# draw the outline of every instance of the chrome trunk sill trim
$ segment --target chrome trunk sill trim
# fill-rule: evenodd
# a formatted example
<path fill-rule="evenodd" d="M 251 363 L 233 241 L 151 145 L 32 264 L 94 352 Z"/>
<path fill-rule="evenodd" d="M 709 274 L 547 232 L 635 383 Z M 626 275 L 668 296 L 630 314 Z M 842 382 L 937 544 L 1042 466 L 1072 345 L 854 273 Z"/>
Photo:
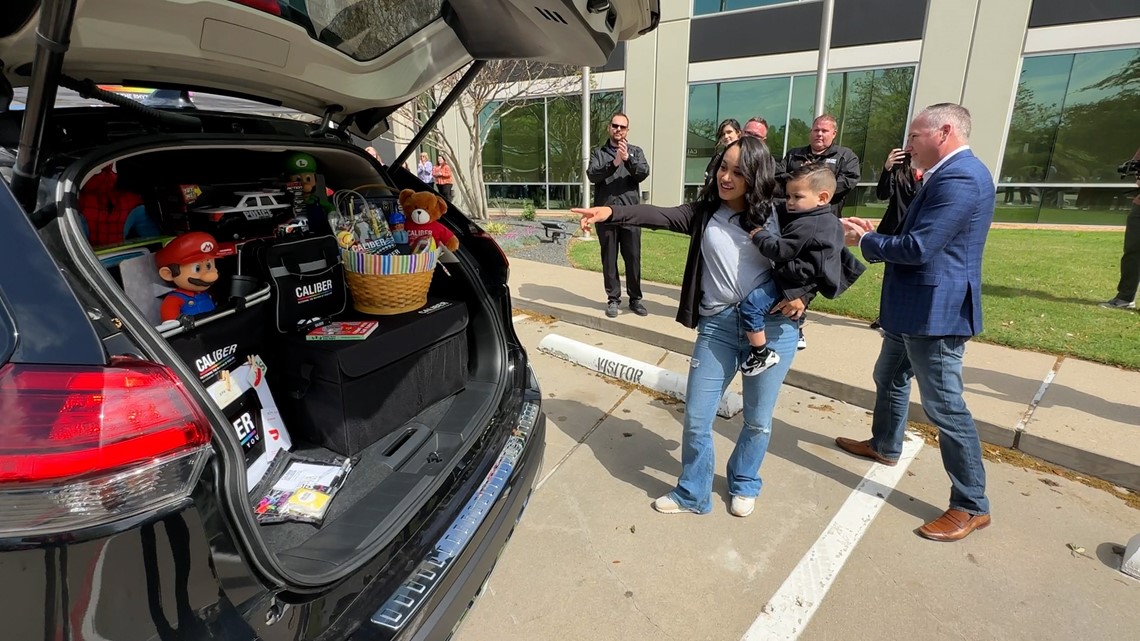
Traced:
<path fill-rule="evenodd" d="M 523 405 L 516 428 L 506 442 L 491 470 L 465 505 L 459 515 L 435 545 L 432 552 L 371 617 L 372 623 L 394 631 L 400 630 L 414 615 L 420 606 L 428 600 L 454 561 L 462 554 L 485 519 L 489 510 L 502 495 L 537 422 L 539 411 L 538 403 L 528 402 Z"/>

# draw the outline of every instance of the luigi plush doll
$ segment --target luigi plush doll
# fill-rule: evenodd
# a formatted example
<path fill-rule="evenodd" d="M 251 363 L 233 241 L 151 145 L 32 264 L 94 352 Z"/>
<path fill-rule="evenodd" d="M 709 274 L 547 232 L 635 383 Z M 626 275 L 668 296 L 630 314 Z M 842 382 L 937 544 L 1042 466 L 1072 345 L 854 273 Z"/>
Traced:
<path fill-rule="evenodd" d="M 311 232 L 317 235 L 332 235 L 332 228 L 328 218 L 329 214 L 335 211 L 335 207 L 318 187 L 317 176 L 317 164 L 315 158 L 307 153 L 298 152 L 292 154 L 288 157 L 286 165 L 287 181 L 291 183 L 300 183 L 303 187 L 303 199 L 305 214 L 308 220 L 308 225 Z"/>

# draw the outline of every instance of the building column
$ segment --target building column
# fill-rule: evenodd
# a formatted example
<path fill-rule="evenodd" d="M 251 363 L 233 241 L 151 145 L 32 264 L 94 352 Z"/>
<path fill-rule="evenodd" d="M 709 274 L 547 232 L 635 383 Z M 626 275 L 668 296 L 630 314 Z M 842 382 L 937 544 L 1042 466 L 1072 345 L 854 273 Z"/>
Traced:
<path fill-rule="evenodd" d="M 975 22 L 980 0 L 928 0 L 922 46 L 915 84 L 914 99 L 912 103 L 912 116 L 926 106 L 943 102 L 960 103 L 970 57 Z"/>
<path fill-rule="evenodd" d="M 960 103 L 971 111 L 973 128 L 971 139 L 971 149 L 994 174 L 996 179 L 1006 139 L 1009 118 L 1018 85 L 1023 44 L 1025 40 L 1032 0 L 928 0 L 925 29 L 912 110 L 916 113 L 926 106 L 942 102 Z"/>
<path fill-rule="evenodd" d="M 642 147 L 650 164 L 650 176 L 642 185 L 642 191 L 649 193 L 649 202 L 662 206 L 672 206 L 680 203 L 683 190 L 685 137 L 687 132 L 688 68 L 690 25 L 690 2 L 661 2 L 662 15 L 659 27 L 653 32 L 627 43 L 625 98 L 626 109 L 631 121 L 631 142 Z"/>
<path fill-rule="evenodd" d="M 1028 29 L 1028 21 L 1033 0 L 982 0 L 974 30 L 973 44 L 963 90 L 962 104 L 972 111 L 973 130 L 971 136 L 971 149 L 993 173 L 997 182 L 1008 133 L 1009 123 L 1019 85 L 1023 47 Z"/>

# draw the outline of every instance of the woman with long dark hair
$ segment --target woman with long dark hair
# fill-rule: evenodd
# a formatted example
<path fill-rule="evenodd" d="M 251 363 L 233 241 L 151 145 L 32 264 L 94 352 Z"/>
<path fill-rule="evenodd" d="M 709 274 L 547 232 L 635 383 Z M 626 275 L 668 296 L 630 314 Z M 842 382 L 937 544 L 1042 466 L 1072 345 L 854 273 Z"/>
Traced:
<path fill-rule="evenodd" d="M 876 188 L 876 195 L 879 199 L 888 201 L 887 209 L 877 228 L 878 234 L 897 235 L 902 228 L 907 210 L 917 191 L 922 174 L 921 170 L 912 168 L 910 155 L 897 148 L 891 150 L 884 164 L 884 168 Z"/>
<path fill-rule="evenodd" d="M 598 222 L 669 230 L 691 236 L 676 321 L 698 330 L 688 378 L 682 442 L 682 471 L 675 489 L 654 501 L 653 506 L 659 513 L 707 513 L 711 511 L 714 464 L 712 426 L 721 397 L 751 349 L 737 308 L 748 293 L 772 278 L 772 263 L 757 250 L 744 227 L 762 227 L 778 235 L 779 227 L 772 203 L 775 186 L 775 164 L 765 144 L 757 138 L 747 137 L 731 142 L 720 156 L 715 179 L 706 181 L 695 202 L 671 208 L 644 205 L 574 209 L 581 217 L 583 230 Z M 762 483 L 758 472 L 768 447 L 775 404 L 781 386 L 795 356 L 798 331 L 795 321 L 804 312 L 804 300 L 781 301 L 766 321 L 768 344 L 781 358 L 774 367 L 743 380 L 743 427 L 726 468 L 733 515 L 742 517 L 750 515 Z"/>
<path fill-rule="evenodd" d="M 726 118 L 718 126 L 716 136 L 716 143 L 714 149 L 714 153 L 705 171 L 705 181 L 707 182 L 710 177 L 714 176 L 719 165 L 719 157 L 723 153 L 727 146 L 741 137 L 743 131 L 738 120 L 731 118 Z"/>
<path fill-rule="evenodd" d="M 890 150 L 876 188 L 876 195 L 879 199 L 888 201 L 887 208 L 876 229 L 878 233 L 889 235 L 899 235 L 905 221 L 907 209 L 917 193 L 922 176 L 922 171 L 913 167 L 911 163 L 911 157 L 900 148 Z M 869 324 L 872 329 L 881 329 L 877 318 Z"/>

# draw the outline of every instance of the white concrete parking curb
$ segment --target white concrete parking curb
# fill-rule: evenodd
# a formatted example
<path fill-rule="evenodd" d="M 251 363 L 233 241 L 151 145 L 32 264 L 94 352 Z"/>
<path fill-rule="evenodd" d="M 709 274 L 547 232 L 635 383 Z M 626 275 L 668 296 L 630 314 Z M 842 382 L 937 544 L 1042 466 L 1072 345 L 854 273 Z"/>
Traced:
<path fill-rule="evenodd" d="M 687 376 L 554 334 L 547 334 L 538 345 L 540 351 L 585 367 L 610 377 L 647 388 L 684 402 Z M 727 390 L 720 400 L 717 414 L 725 418 L 731 418 L 743 410 L 743 400 L 741 394 Z"/>
<path fill-rule="evenodd" d="M 1140 579 L 1140 534 L 1136 534 L 1128 543 L 1125 550 L 1121 566 L 1121 571 L 1125 574 L 1136 579 Z"/>

